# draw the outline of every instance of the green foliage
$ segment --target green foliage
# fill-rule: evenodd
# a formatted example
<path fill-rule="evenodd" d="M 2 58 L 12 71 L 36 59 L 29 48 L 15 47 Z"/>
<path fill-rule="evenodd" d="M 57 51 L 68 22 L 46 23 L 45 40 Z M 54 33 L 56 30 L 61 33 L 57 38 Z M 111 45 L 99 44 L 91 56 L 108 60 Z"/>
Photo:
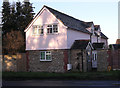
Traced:
<path fill-rule="evenodd" d="M 16 2 L 14 5 L 14 2 L 11 6 L 9 2 L 3 2 L 3 6 L 1 7 L 3 7 L 2 12 L 3 17 L 2 18 L 2 24 L 3 22 L 2 26 L 3 24 L 2 30 L 3 28 L 3 34 L 4 34 L 11 31 L 12 30 L 20 30 L 24 32 L 25 27 L 29 24 L 32 19 L 33 19 L 34 13 L 32 5 L 29 1 L 27 2 L 24 1 L 23 5 L 21 2 Z"/>
<path fill-rule="evenodd" d="M 19 31 L 13 30 L 15 31 L 12 30 L 11 32 L 7 33 L 3 36 L 3 44 L 4 44 L 3 48 L 8 52 L 10 53 L 8 54 L 14 54 L 19 52 L 24 51 L 24 47 L 25 49 L 24 45 L 25 41 L 24 43 L 24 37 L 21 31 Z"/>
<path fill-rule="evenodd" d="M 24 18 L 22 12 L 22 6 L 21 2 L 16 2 L 16 20 L 17 30 L 24 30 L 25 27 L 23 21 Z"/>
<path fill-rule="evenodd" d="M 2 12 L 3 17 L 2 18 L 2 26 L 3 24 L 2 29 L 3 33 L 2 35 L 6 37 L 2 37 L 4 38 L 2 39 L 3 43 L 3 51 L 5 53 L 11 53 L 9 49 L 13 48 L 11 46 L 16 44 L 9 45 L 9 42 L 13 42 L 12 38 L 11 41 L 7 42 L 7 41 L 5 40 L 10 38 L 6 38 L 11 36 L 12 35 L 7 36 L 9 33 L 13 33 L 12 31 L 16 32 L 17 31 L 21 31 L 21 33 L 23 37 L 23 41 L 25 42 L 25 35 L 24 31 L 26 27 L 30 22 L 33 18 L 34 14 L 33 11 L 34 13 L 32 5 L 29 1 L 27 2 L 23 2 L 23 4 L 20 2 L 13 3 L 11 4 L 8 2 L 3 2 L 3 6 L 1 7 L 3 7 Z M 15 35 L 17 36 L 16 40 L 19 40 L 19 35 Z M 15 50 L 17 52 L 16 50 L 20 50 L 19 49 L 22 46 L 18 47 L 18 49 Z M 24 47 L 24 49 L 25 51 L 25 43 L 22 47 Z M 22 50 L 18 51 L 18 52 L 23 51 L 23 50 Z M 6 43 L 4 43 L 5 41 L 6 41 Z M 10 47 L 5 47 L 8 46 Z M 16 43 L 15 41 L 14 43 Z M 16 47 L 15 45 L 14 47 Z"/>
<path fill-rule="evenodd" d="M 109 45 L 109 49 L 112 49 L 112 45 Z"/>
<path fill-rule="evenodd" d="M 3 15 L 2 19 L 2 23 L 3 23 L 2 29 L 3 33 L 7 33 L 5 32 L 10 31 L 10 25 L 11 27 L 10 20 L 10 3 L 8 2 L 3 2 L 3 4 L 2 9 L 3 7 L 2 12 L 2 17 Z"/>
<path fill-rule="evenodd" d="M 22 13 L 24 16 L 24 18 L 23 22 L 25 23 L 22 23 L 26 26 L 25 27 L 29 24 L 27 23 L 30 23 L 33 18 L 34 15 L 33 10 L 32 4 L 29 2 L 24 1 L 24 3 L 22 7 L 23 7 L 23 13 Z"/>

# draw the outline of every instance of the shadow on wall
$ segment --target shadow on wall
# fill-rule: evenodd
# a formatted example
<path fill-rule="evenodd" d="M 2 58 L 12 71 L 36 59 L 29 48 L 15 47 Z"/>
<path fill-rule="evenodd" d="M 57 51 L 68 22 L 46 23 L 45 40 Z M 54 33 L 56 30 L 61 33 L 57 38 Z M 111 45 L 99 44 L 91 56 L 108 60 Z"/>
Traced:
<path fill-rule="evenodd" d="M 64 43 L 65 38 L 66 37 L 62 36 L 57 35 L 59 36 L 50 35 L 46 35 L 45 39 L 44 36 L 42 39 L 38 37 L 33 38 L 29 37 L 28 40 L 29 40 L 29 44 L 28 47 L 33 50 L 40 49 L 38 48 L 45 49 L 58 49 L 64 47 L 65 43 L 65 41 Z M 53 37 L 54 37 L 54 38 L 53 39 Z"/>
<path fill-rule="evenodd" d="M 16 71 L 14 72 L 19 71 L 20 71 L 19 67 L 20 68 L 22 69 L 23 67 L 21 66 L 25 65 L 24 66 L 24 69 L 26 65 L 23 64 L 27 63 L 25 62 L 26 60 L 27 59 L 23 56 L 25 56 L 24 52 L 23 54 L 9 55 L 5 55 L 4 54 L 3 59 L 2 63 L 3 61 L 2 66 L 3 66 L 2 69 L 4 71 Z M 23 59 L 23 57 L 24 57 L 24 58 Z"/>

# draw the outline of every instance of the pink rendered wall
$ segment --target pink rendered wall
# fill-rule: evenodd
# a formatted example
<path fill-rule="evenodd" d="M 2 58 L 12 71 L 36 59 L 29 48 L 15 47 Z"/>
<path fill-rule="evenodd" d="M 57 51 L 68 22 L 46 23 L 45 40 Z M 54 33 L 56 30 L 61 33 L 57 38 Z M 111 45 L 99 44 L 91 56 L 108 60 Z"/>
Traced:
<path fill-rule="evenodd" d="M 90 35 L 82 32 L 70 29 L 68 29 L 67 32 L 67 48 L 70 48 L 71 47 L 75 40 L 90 40 Z"/>
<path fill-rule="evenodd" d="M 54 49 L 66 49 L 67 47 L 67 31 L 65 27 L 60 21 L 56 19 L 56 17 L 47 10 L 44 10 L 35 21 L 32 25 L 43 25 L 44 30 L 44 34 L 42 35 L 38 35 L 36 36 L 32 34 L 33 30 L 32 31 L 32 26 L 27 30 L 26 35 L 26 50 L 39 50 Z M 47 24 L 58 24 L 58 33 L 56 34 L 47 34 Z"/>

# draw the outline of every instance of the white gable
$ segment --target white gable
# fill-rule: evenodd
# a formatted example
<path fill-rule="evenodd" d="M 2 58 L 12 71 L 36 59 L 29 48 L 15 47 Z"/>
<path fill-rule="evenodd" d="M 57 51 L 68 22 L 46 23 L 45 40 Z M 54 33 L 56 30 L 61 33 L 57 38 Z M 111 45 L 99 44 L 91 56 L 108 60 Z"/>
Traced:
<path fill-rule="evenodd" d="M 50 24 L 54 24 L 58 23 L 58 21 L 55 16 L 54 16 L 48 11 L 46 10 L 48 9 L 44 9 L 40 16 L 39 16 L 33 24 L 34 25 L 41 25 Z"/>
<path fill-rule="evenodd" d="M 52 49 L 66 49 L 67 47 L 67 31 L 66 27 L 62 24 L 63 23 L 59 21 L 48 9 L 45 8 L 41 10 L 41 11 L 31 23 L 25 31 L 26 33 L 26 50 L 37 50 Z M 47 25 L 49 25 L 50 24 L 57 24 L 58 26 L 58 33 L 56 34 L 47 34 Z M 42 35 L 37 35 L 39 36 L 33 35 L 33 27 L 31 27 L 35 25 L 39 25 L 43 26 L 44 32 L 44 34 Z"/>
<path fill-rule="evenodd" d="M 38 25 L 39 24 L 40 25 L 51 24 L 60 22 L 63 23 L 58 19 L 45 7 L 42 8 L 44 9 L 41 9 L 39 13 L 36 15 L 32 21 L 24 31 L 25 32 L 29 30 L 32 25 Z M 64 24 L 62 25 L 67 28 Z M 48 18 L 49 18 L 49 19 L 48 20 Z"/>

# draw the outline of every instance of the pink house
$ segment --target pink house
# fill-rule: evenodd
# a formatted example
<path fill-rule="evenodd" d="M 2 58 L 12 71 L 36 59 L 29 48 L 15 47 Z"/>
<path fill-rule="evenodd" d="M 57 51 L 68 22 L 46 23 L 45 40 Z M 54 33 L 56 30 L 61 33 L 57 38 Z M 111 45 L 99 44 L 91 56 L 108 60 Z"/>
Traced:
<path fill-rule="evenodd" d="M 29 54 L 28 53 L 29 65 L 29 71 L 41 71 L 58 72 L 62 72 L 66 71 L 70 69 L 75 69 L 79 63 L 80 64 L 78 67 L 81 68 L 81 72 L 83 69 L 87 71 L 88 67 L 85 68 L 81 62 L 82 61 L 72 61 L 73 59 L 77 57 L 72 57 L 73 53 L 72 48 L 73 46 L 77 46 L 76 50 L 78 50 L 77 53 L 78 53 L 84 50 L 86 53 L 90 50 L 94 50 L 94 47 L 91 45 L 101 44 L 102 42 L 102 48 L 107 48 L 108 43 L 107 40 L 108 39 L 101 31 L 101 29 L 99 25 L 94 25 L 94 23 L 92 22 L 87 22 L 81 21 L 75 18 L 60 12 L 51 8 L 47 6 L 43 6 L 43 7 L 38 13 L 27 27 L 25 30 L 26 34 L 26 50 Z M 85 64 L 89 64 L 87 62 L 88 59 L 84 59 L 87 61 L 86 62 Z M 74 42 L 78 41 L 77 42 L 77 43 Z M 76 44 L 78 45 L 73 45 Z M 79 44 L 78 42 L 79 40 Z"/>

